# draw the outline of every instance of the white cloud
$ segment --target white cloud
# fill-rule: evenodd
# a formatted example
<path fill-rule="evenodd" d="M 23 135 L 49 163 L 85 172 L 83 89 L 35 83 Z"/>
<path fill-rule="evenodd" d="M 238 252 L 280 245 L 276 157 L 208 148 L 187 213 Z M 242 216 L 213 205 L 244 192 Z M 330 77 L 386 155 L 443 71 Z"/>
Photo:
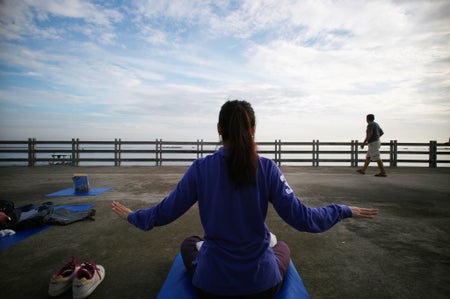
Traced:
<path fill-rule="evenodd" d="M 32 125 L 30 119 L 46 118 L 49 126 L 64 128 L 67 124 L 83 123 L 84 135 L 107 133 L 115 137 L 146 136 L 149 130 L 161 138 L 200 138 L 202 134 L 216 138 L 214 129 L 218 111 L 223 101 L 236 98 L 249 100 L 254 106 L 258 117 L 258 138 L 349 140 L 362 135 L 365 114 L 374 112 L 387 127 L 388 138 L 416 140 L 431 139 L 448 139 L 450 125 L 448 121 L 450 79 L 450 6 L 447 1 L 274 1 L 136 1 L 121 4 L 80 1 L 6 1 L 0 2 L 1 31 L 0 74 L 0 104 L 2 108 L 0 125 L 6 124 L 26 108 L 34 111 L 26 122 L 11 121 L 8 131 L 2 130 L 0 138 L 7 137 L 52 134 L 52 130 Z M 51 117 L 47 109 L 60 113 L 63 117 Z M 84 115 L 69 115 L 64 106 Z"/>
<path fill-rule="evenodd" d="M 122 20 L 123 16 L 116 10 L 108 8 L 104 6 L 98 6 L 88 1 L 78 0 L 43 1 L 35 0 L 26 0 L 27 4 L 37 10 L 38 18 L 42 20 L 46 20 L 49 18 L 49 14 L 59 17 L 65 17 L 77 19 L 83 19 L 87 22 L 108 27 L 114 22 Z"/>

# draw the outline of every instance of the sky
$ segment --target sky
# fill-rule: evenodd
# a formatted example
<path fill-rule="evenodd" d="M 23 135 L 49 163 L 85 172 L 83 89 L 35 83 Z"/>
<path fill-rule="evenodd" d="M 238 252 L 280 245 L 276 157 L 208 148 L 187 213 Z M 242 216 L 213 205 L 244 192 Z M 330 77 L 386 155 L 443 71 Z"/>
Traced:
<path fill-rule="evenodd" d="M 219 141 L 216 126 L 221 105 L 228 100 L 245 100 L 251 103 L 256 113 L 256 141 L 339 141 L 364 140 L 367 114 L 372 113 L 385 133 L 381 141 L 397 140 L 403 142 L 450 141 L 450 1 L 392 0 L 359 1 L 355 0 L 251 0 L 243 1 L 203 0 L 166 1 L 156 0 L 105 1 L 91 0 L 0 0 L 0 140 L 19 140 L 34 138 L 41 140 L 112 140 L 119 137 L 123 140 Z"/>

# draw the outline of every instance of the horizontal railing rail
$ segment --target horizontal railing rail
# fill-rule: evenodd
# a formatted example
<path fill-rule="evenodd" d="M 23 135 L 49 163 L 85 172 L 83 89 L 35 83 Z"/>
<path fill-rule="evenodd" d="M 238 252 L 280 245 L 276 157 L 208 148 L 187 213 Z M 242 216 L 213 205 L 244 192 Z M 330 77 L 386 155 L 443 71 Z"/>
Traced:
<path fill-rule="evenodd" d="M 52 165 L 68 165 L 73 166 L 96 165 L 112 165 L 116 166 L 127 165 L 185 165 L 191 163 L 196 159 L 215 152 L 221 144 L 217 142 L 208 142 L 201 140 L 191 141 L 165 141 L 161 139 L 150 141 L 127 141 L 119 139 L 108 141 L 83 140 L 75 139 L 63 141 L 37 140 L 35 137 L 27 140 L 0 140 L 0 166 L 17 165 L 29 166 Z M 284 142 L 279 139 L 272 142 L 258 142 L 258 153 L 262 156 L 272 159 L 279 165 L 309 165 L 313 166 L 342 165 L 348 165 L 355 167 L 365 160 L 366 150 L 361 150 L 357 139 L 350 142 L 324 142 L 317 140 L 310 142 Z M 395 140 L 382 144 L 381 153 L 383 161 L 391 167 L 408 165 L 432 167 L 445 166 L 450 165 L 450 144 L 433 141 L 426 143 L 401 143 Z"/>

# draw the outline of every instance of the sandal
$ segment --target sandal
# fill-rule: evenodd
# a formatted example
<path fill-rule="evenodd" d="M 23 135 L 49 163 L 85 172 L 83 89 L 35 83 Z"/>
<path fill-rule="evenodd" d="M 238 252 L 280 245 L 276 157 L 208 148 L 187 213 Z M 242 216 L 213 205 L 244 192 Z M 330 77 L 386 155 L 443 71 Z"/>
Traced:
<path fill-rule="evenodd" d="M 365 173 L 363 170 L 359 169 L 355 172 L 361 173 L 360 174 L 364 175 Z"/>
<path fill-rule="evenodd" d="M 379 174 L 375 174 L 374 176 L 379 177 L 387 177 L 387 174 L 383 173 L 377 173 Z"/>

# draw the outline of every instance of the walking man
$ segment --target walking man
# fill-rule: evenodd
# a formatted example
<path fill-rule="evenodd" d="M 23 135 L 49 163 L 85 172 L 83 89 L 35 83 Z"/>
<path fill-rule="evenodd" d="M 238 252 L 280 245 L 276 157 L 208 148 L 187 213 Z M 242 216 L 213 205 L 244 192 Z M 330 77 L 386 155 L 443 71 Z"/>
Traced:
<path fill-rule="evenodd" d="M 384 133 L 380 126 L 375 122 L 375 118 L 373 114 L 368 114 L 366 117 L 367 124 L 368 123 L 366 131 L 366 136 L 364 142 L 360 146 L 362 150 L 367 143 L 368 145 L 368 149 L 364 165 L 361 169 L 356 171 L 361 174 L 365 174 L 365 172 L 371 161 L 376 161 L 380 171 L 377 175 L 376 173 L 375 176 L 380 177 L 386 177 L 387 175 L 385 171 L 383 163 L 380 156 L 380 144 L 381 146 L 380 138 Z"/>

